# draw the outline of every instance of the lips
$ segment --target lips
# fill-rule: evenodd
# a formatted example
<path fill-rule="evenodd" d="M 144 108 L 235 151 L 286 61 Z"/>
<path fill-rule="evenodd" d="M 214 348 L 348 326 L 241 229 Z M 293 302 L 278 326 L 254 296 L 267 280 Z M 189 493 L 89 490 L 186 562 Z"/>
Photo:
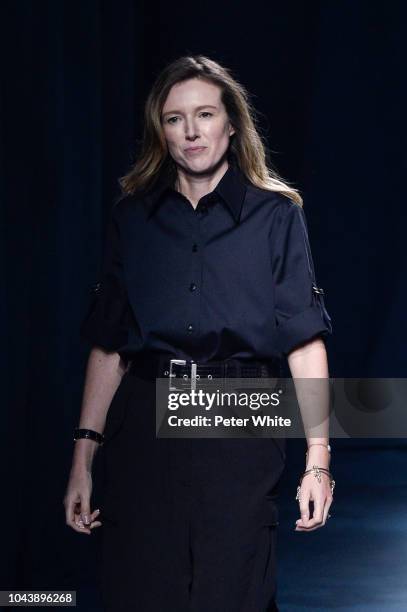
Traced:
<path fill-rule="evenodd" d="M 192 147 L 185 149 L 185 152 L 192 152 L 201 151 L 205 149 L 207 147 L 199 146 L 197 147 Z"/>

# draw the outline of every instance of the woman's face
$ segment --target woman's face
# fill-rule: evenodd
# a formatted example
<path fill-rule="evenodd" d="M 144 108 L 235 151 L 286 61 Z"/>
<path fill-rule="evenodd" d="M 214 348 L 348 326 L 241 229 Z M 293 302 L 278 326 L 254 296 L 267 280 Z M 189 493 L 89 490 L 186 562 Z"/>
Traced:
<path fill-rule="evenodd" d="M 196 78 L 192 78 L 172 86 L 162 110 L 162 124 L 169 152 L 174 161 L 188 173 L 204 173 L 210 171 L 222 157 L 228 149 L 230 137 L 235 131 L 231 125 L 224 106 L 221 100 L 221 91 L 220 87 L 210 82 Z"/>

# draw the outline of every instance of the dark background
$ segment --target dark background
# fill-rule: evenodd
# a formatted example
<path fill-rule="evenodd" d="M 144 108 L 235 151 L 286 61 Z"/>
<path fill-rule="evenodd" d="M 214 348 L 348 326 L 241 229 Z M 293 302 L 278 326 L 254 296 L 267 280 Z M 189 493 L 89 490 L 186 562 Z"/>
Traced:
<path fill-rule="evenodd" d="M 2 566 L 0 588 L 78 589 L 89 602 L 82 609 L 93 609 L 95 537 L 85 537 L 66 528 L 62 501 L 70 468 L 73 429 L 78 421 L 87 349 L 79 340 L 79 324 L 90 300 L 90 287 L 98 278 L 107 215 L 119 191 L 118 178 L 128 170 L 138 148 L 144 99 L 159 69 L 180 55 L 199 52 L 227 65 L 251 93 L 272 153 L 273 164 L 303 195 L 318 283 L 326 291 L 325 303 L 333 321 L 334 334 L 327 342 L 331 377 L 404 377 L 406 339 L 406 201 L 405 197 L 406 145 L 406 9 L 401 2 L 354 1 L 330 2 L 224 2 L 220 3 L 103 1 L 21 1 L 1 3 L 1 30 L 0 165 L 2 281 L 5 290 L 1 305 L 5 409 L 2 413 Z M 343 491 L 331 514 L 349 516 L 350 471 L 362 460 L 367 470 L 378 457 L 405 451 L 404 440 L 334 441 L 333 465 Z M 317 573 L 325 566 L 324 551 L 333 556 L 334 525 L 311 534 L 294 534 L 282 553 L 282 566 L 287 568 L 296 554 L 310 554 L 311 546 L 298 540 L 308 537 L 323 555 L 310 558 Z M 293 526 L 296 516 L 295 488 L 303 463 L 304 441 L 291 440 L 290 477 L 282 502 Z M 286 610 L 302 610 L 298 584 L 286 575 L 281 592 L 293 605 Z M 397 470 L 385 481 L 395 485 Z M 366 483 L 365 470 L 360 471 L 361 482 Z"/>

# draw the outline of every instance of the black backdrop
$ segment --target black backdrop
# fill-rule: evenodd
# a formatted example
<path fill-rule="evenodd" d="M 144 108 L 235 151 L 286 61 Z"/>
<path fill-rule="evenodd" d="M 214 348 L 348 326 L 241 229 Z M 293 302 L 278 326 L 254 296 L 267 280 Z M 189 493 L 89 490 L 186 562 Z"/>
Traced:
<path fill-rule="evenodd" d="M 130 166 L 140 136 L 142 104 L 157 71 L 183 53 L 203 53 L 229 66 L 252 93 L 278 171 L 303 192 L 318 282 L 326 291 L 326 305 L 333 319 L 334 336 L 328 340 L 330 376 L 405 376 L 406 208 L 403 179 L 406 168 L 406 84 L 402 69 L 406 56 L 405 10 L 403 3 L 351 0 L 340 2 L 225 2 L 221 3 L 101 1 L 22 1 L 1 3 L 1 55 L 2 61 L 0 173 L 3 300 L 0 304 L 4 357 L 2 464 L 2 588 L 78 588 L 93 583 L 93 569 L 90 563 L 92 539 L 77 534 L 65 527 L 62 501 L 70 465 L 73 429 L 78 420 L 87 348 L 79 342 L 79 324 L 88 303 L 90 285 L 97 280 L 107 213 L 119 191 L 117 180 Z"/>

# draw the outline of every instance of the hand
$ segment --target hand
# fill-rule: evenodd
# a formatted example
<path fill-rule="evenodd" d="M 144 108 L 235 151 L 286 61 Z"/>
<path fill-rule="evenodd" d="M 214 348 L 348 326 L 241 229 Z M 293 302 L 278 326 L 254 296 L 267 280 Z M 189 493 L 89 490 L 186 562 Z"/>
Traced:
<path fill-rule="evenodd" d="M 90 472 L 84 469 L 75 469 L 71 474 L 63 502 L 65 508 L 66 520 L 66 524 L 78 532 L 90 535 L 93 528 L 101 526 L 101 522 L 95 520 L 101 510 L 90 511 L 90 501 L 92 489 L 92 478 Z"/>
<path fill-rule="evenodd" d="M 321 482 L 319 482 L 313 473 L 306 474 L 303 478 L 300 490 L 300 506 L 301 518 L 296 521 L 296 526 L 295 531 L 311 531 L 319 528 L 325 525 L 327 518 L 328 512 L 333 500 L 331 491 L 329 474 L 321 471 Z M 309 509 L 310 501 L 313 501 L 313 515 L 311 519 Z"/>

